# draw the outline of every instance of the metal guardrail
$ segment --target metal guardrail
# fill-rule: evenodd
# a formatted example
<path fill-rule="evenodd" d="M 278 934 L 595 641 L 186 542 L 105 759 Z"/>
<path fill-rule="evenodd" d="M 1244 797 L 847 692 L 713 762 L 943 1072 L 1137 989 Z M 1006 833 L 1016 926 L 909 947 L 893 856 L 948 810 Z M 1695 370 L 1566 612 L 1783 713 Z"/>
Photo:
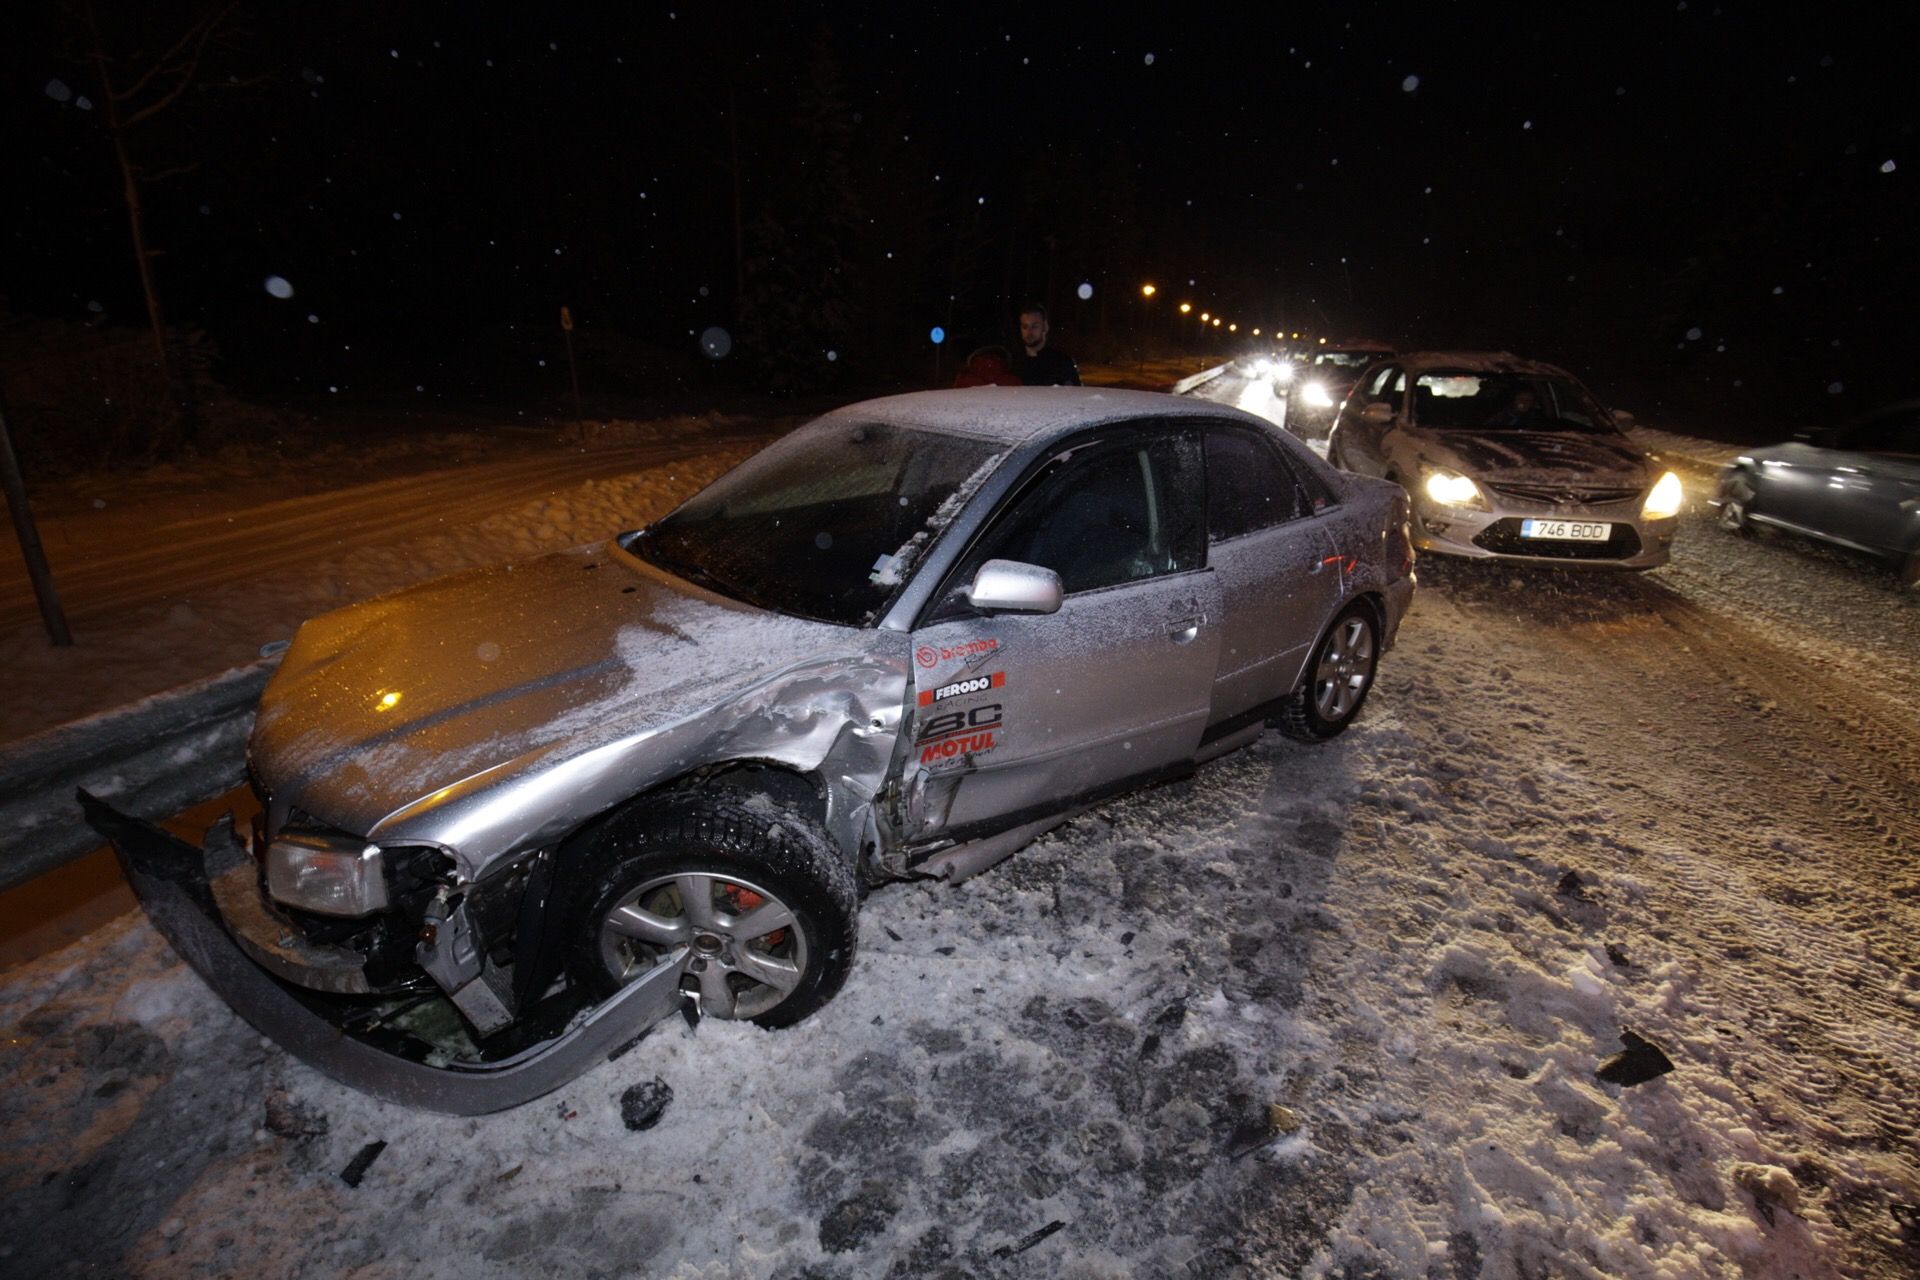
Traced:
<path fill-rule="evenodd" d="M 1184 395 L 1201 385 L 1224 374 L 1230 366 L 1230 361 L 1202 371 L 1176 382 L 1171 389 L 1171 394 Z"/>
<path fill-rule="evenodd" d="M 101 839 L 83 820 L 74 792 L 81 786 L 126 811 L 165 817 L 220 795 L 243 781 L 245 744 L 259 697 L 278 660 L 276 656 L 0 747 L 0 892 L 14 887 L 99 847 Z"/>

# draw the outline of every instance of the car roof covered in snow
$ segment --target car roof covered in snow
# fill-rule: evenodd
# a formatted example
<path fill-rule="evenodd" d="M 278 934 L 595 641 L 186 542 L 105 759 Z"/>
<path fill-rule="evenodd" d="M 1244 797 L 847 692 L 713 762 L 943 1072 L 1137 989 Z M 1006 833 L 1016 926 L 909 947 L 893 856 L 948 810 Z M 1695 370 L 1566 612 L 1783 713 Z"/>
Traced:
<path fill-rule="evenodd" d="M 1493 372 L 1562 377 L 1570 377 L 1567 371 L 1551 364 L 1520 357 L 1508 352 L 1486 351 L 1438 351 L 1406 353 L 1396 359 L 1408 372 L 1416 374 L 1434 370 L 1458 370 L 1470 372 Z"/>
<path fill-rule="evenodd" d="M 1074 431 L 1111 422 L 1153 418 L 1241 419 L 1265 427 L 1264 421 L 1227 405 L 1162 393 L 1093 387 L 985 387 L 912 393 L 859 402 L 831 412 L 822 421 L 881 422 L 992 441 L 1011 447 L 1051 439 Z"/>

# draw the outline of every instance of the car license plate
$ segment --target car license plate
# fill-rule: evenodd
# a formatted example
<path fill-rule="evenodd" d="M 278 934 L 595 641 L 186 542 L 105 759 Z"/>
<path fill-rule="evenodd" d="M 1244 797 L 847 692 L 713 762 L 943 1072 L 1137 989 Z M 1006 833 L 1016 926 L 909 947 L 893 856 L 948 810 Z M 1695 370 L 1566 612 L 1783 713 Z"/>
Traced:
<path fill-rule="evenodd" d="M 1524 538 L 1560 540 L 1604 542 L 1610 538 L 1611 524 L 1606 522 L 1592 522 L 1557 520 L 1526 519 L 1522 521 L 1521 533 Z"/>

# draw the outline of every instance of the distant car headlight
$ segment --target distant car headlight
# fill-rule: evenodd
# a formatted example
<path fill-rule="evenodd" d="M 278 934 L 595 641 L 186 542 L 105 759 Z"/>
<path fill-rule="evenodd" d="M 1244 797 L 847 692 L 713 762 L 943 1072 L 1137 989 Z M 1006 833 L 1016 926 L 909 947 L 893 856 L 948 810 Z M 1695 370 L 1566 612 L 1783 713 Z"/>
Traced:
<path fill-rule="evenodd" d="M 1294 366 L 1289 360 L 1281 359 L 1274 367 L 1273 376 L 1278 383 L 1285 384 L 1291 383 L 1294 379 L 1296 371 Z"/>
<path fill-rule="evenodd" d="M 1422 486 L 1427 497 L 1439 505 L 1460 508 L 1486 509 L 1486 503 L 1477 485 L 1468 477 L 1447 469 L 1435 469 L 1427 472 Z"/>
<path fill-rule="evenodd" d="M 1304 404 L 1315 407 L 1328 408 L 1333 406 L 1334 402 L 1326 386 L 1319 381 L 1308 381 L 1301 387 L 1301 395 Z"/>
<path fill-rule="evenodd" d="M 1642 517 L 1649 519 L 1662 519 L 1676 516 L 1682 508 L 1684 500 L 1683 484 L 1674 472 L 1666 471 L 1652 488 L 1643 506 Z"/>
<path fill-rule="evenodd" d="M 363 840 L 322 832 L 284 831 L 269 844 L 265 860 L 267 893 L 278 902 L 318 914 L 342 917 L 361 917 L 389 906 L 380 848 Z"/>

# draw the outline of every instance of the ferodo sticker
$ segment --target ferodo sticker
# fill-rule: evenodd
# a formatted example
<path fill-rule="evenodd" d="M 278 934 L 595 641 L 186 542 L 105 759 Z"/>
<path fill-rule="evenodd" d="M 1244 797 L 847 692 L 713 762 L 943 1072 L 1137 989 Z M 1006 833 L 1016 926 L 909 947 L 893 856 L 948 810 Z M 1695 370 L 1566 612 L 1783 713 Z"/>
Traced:
<path fill-rule="evenodd" d="M 923 707 L 953 698 L 1003 687 L 1005 683 L 1005 672 L 999 671 L 986 675 L 978 676 L 950 683 L 933 689 L 921 690 L 918 696 L 918 704 Z"/>
<path fill-rule="evenodd" d="M 995 749 L 1003 718 L 1001 704 L 986 705 L 930 717 L 923 726 L 915 745 L 920 749 L 920 764 L 927 765 L 956 760 L 964 756 L 975 756 Z"/>
<path fill-rule="evenodd" d="M 989 637 L 974 639 L 950 646 L 938 646 L 924 643 L 916 648 L 916 660 L 921 667 L 931 668 L 943 661 L 972 658 L 999 649 L 998 638 Z"/>

